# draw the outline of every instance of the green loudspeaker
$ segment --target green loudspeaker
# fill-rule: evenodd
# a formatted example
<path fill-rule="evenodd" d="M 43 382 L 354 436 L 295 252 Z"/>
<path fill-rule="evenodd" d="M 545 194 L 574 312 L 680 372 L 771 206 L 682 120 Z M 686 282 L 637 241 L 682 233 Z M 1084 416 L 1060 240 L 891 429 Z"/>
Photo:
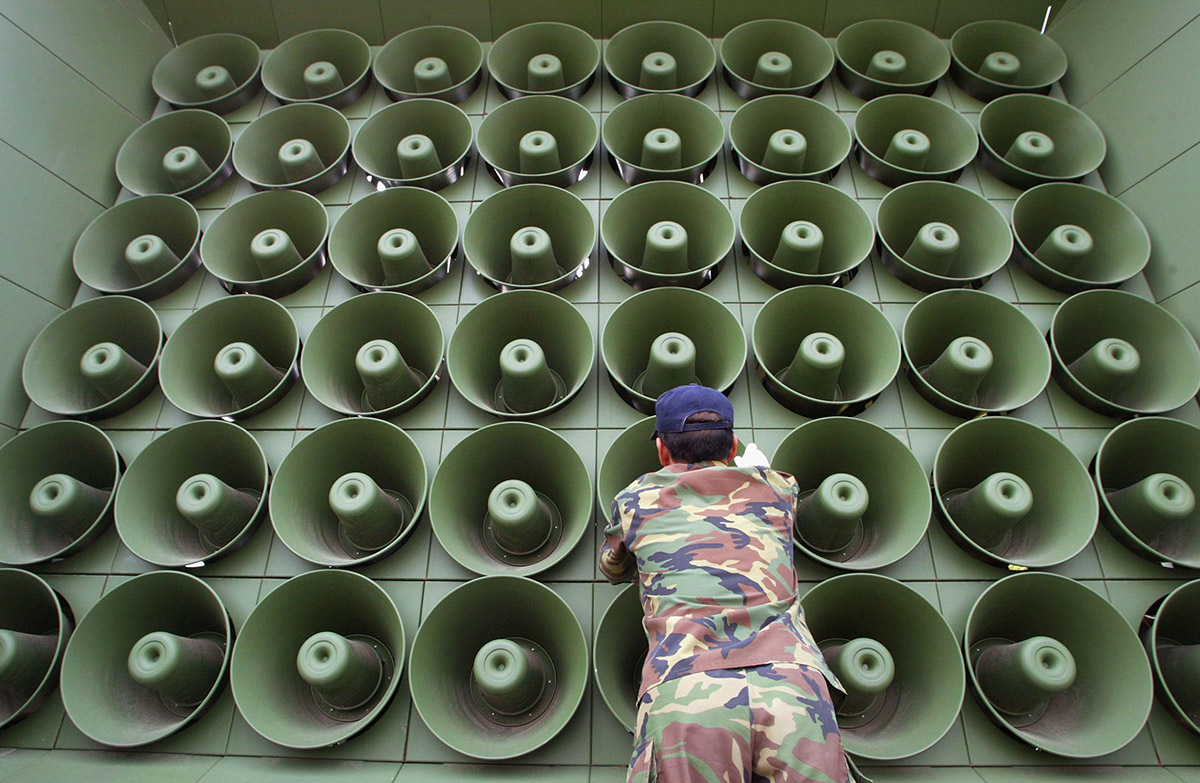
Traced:
<path fill-rule="evenodd" d="M 759 379 L 778 403 L 804 416 L 855 415 L 869 407 L 897 375 L 900 363 L 900 342 L 894 330 L 881 311 L 857 294 L 829 286 L 806 286 L 781 291 L 764 304 L 753 325 L 752 340 Z"/>
<path fill-rule="evenodd" d="M 692 98 L 703 91 L 716 66 L 716 53 L 710 39 L 688 25 L 668 21 L 646 21 L 626 27 L 612 36 L 604 53 L 604 64 L 611 85 L 622 97 L 628 98 L 647 93 L 678 93 Z"/>
<path fill-rule="evenodd" d="M 1096 530 L 1099 514 L 1095 490 L 1084 466 L 1061 440 L 1037 426 L 1011 417 L 987 417 L 963 423 L 948 435 L 937 452 L 932 478 L 936 511 L 950 537 L 971 555 L 987 563 L 1015 570 L 1050 567 L 1070 560 L 1087 546 Z"/>
<path fill-rule="evenodd" d="M 493 194 L 476 206 L 467 220 L 463 240 L 465 256 L 475 272 L 494 288 L 504 291 L 519 289 L 559 290 L 579 279 L 596 260 L 596 225 L 593 210 L 571 192 L 545 184 L 527 184 L 511 187 Z"/>
<path fill-rule="evenodd" d="M 329 259 L 335 270 L 361 291 L 394 291 L 414 295 L 428 289 L 446 277 L 459 253 L 459 228 L 457 215 L 449 203 L 438 194 L 419 188 L 398 187 L 372 193 L 352 204 L 337 221 L 329 237 L 328 249 Z"/>
<path fill-rule="evenodd" d="M 251 728 L 272 742 L 291 749 L 310 750 L 341 744 L 368 728 L 386 710 L 397 689 L 404 663 L 406 635 L 398 609 L 385 591 L 367 577 L 349 571 L 325 570 L 297 575 L 267 594 L 245 621 L 235 647 L 230 676 L 232 691 L 239 710 Z"/>
<path fill-rule="evenodd" d="M 869 256 L 875 238 L 871 220 L 856 200 L 837 188 L 819 182 L 779 182 L 759 189 L 744 203 L 740 218 L 740 232 L 750 268 L 758 277 L 778 289 L 814 283 L 844 286 L 856 275 L 860 266 Z"/>
<path fill-rule="evenodd" d="M 186 413 L 203 418 L 240 419 L 263 412 L 280 400 L 290 389 L 298 376 L 299 336 L 291 314 L 275 301 L 255 295 L 243 295 L 217 300 L 192 313 L 177 327 L 164 351 L 158 375 L 167 400 Z"/>
<path fill-rule="evenodd" d="M 121 185 L 137 195 L 160 194 L 174 195 L 193 200 L 214 190 L 227 180 L 234 172 L 232 157 L 233 142 L 229 126 L 222 118 L 210 112 L 197 109 L 184 109 L 162 115 L 149 121 L 134 131 L 121 146 L 116 159 L 116 173 Z"/>
<path fill-rule="evenodd" d="M 243 199 L 224 209 L 211 224 L 200 245 L 200 253 L 205 267 L 230 293 L 250 293 L 278 298 L 295 292 L 311 281 L 325 265 L 328 215 L 324 205 L 312 195 L 297 191 L 280 190 L 259 193 Z"/>
<path fill-rule="evenodd" d="M 642 669 L 649 650 L 643 624 L 643 609 L 639 601 L 637 585 L 629 585 L 616 595 L 605 610 L 596 628 L 593 646 L 594 656 L 594 676 L 597 689 L 614 717 L 631 733 L 635 730 L 638 693 L 642 678 Z"/>
<path fill-rule="evenodd" d="M 879 426 L 864 421 L 839 417 L 808 422 L 789 433 L 775 452 L 771 467 L 794 475 L 800 488 L 795 525 L 795 546 L 813 559 L 831 567 L 849 570 L 870 570 L 890 565 L 907 555 L 924 537 L 932 510 L 927 475 L 917 459 L 900 440 Z"/>
<path fill-rule="evenodd" d="M 985 169 L 1002 181 L 1016 188 L 1025 189 L 1048 182 L 1078 181 L 1098 167 L 1106 156 L 1106 138 L 1094 121 L 1082 111 L 1062 101 L 1042 95 L 1016 94 L 996 99 L 983 108 L 979 116 L 980 160 Z"/>
<path fill-rule="evenodd" d="M 591 167 L 599 135 L 596 120 L 586 108 L 576 102 L 556 96 L 545 95 L 526 97 L 502 104 L 489 112 L 480 126 L 477 141 L 480 155 L 489 173 L 504 186 L 529 183 L 541 183 L 567 188 L 586 177 Z"/>
<path fill-rule="evenodd" d="M 528 575 L 541 572 L 563 560 L 591 526 L 593 495 L 591 480 L 584 462 L 569 443 L 554 431 L 528 422 L 502 422 L 475 431 L 450 450 L 436 470 L 430 493 L 429 514 L 433 530 L 442 546 L 459 563 L 475 573 Z"/>
<path fill-rule="evenodd" d="M 910 286 L 928 292 L 952 288 L 979 288 L 1004 266 L 1012 253 L 1013 239 L 1007 220 L 991 202 L 976 193 L 958 185 L 942 182 L 912 182 L 889 192 L 880 203 L 877 216 L 880 257 L 885 267 L 898 279 Z"/>
<path fill-rule="evenodd" d="M 414 706 L 432 733 L 453 750 L 476 759 L 503 760 L 517 757 L 541 747 L 559 733 L 578 708 L 588 684 L 588 644 L 579 621 L 565 601 L 547 587 L 523 576 L 484 576 L 455 588 L 430 610 L 415 637 L 412 650 L 410 684 Z"/>
<path fill-rule="evenodd" d="M 761 19 L 746 22 L 732 29 L 725 35 L 720 48 L 720 56 L 727 84 L 741 97 L 750 100 L 767 95 L 786 94 L 810 96 L 817 92 L 833 69 L 834 59 L 832 48 L 820 34 L 808 27 L 794 22 L 777 19 Z"/>
<path fill-rule="evenodd" d="M 1048 93 L 1051 87 L 1065 75 L 1068 66 L 1066 54 L 1052 38 L 1022 24 L 997 19 L 970 23 L 959 28 L 951 38 L 951 74 L 955 82 L 968 94 L 982 101 L 988 101 L 1014 93 Z"/>
<path fill-rule="evenodd" d="M 944 736 L 957 719 L 965 691 L 964 666 L 952 631 L 934 606 L 918 592 L 896 580 L 875 574 L 847 574 L 828 579 L 811 589 L 801 600 L 808 625 L 827 662 L 848 693 L 843 697 L 834 692 L 837 719 L 846 751 L 858 757 L 871 760 L 893 760 L 909 757 L 929 748 Z"/>
<path fill-rule="evenodd" d="M 726 204 L 708 190 L 689 183 L 664 181 L 644 183 L 622 192 L 612 201 L 601 220 L 601 239 L 613 269 L 620 278 L 637 290 L 662 286 L 704 287 L 714 279 L 730 256 L 735 238 L 734 220 Z"/>
<path fill-rule="evenodd" d="M 950 68 L 950 55 L 942 41 L 929 31 L 907 22 L 884 19 L 874 19 L 851 24 L 838 35 L 835 44 L 838 77 L 852 93 L 866 101 L 885 95 L 901 93 L 932 95 L 938 81 Z"/>
<path fill-rule="evenodd" d="M 372 69 L 375 78 L 393 101 L 415 98 L 434 98 L 457 104 L 467 99 L 482 82 L 483 49 L 477 38 L 465 30 L 447 26 L 427 26 L 409 30 L 392 38 L 377 52 Z"/>
<path fill-rule="evenodd" d="M 732 160 L 745 177 L 756 184 L 764 185 L 784 180 L 807 179 L 829 182 L 833 178 L 850 152 L 852 144 L 851 133 L 845 122 L 831 109 L 818 101 L 794 95 L 773 95 L 746 103 L 736 111 L 731 121 L 729 132 Z"/>
<path fill-rule="evenodd" d="M 447 368 L 454 386 L 470 405 L 500 418 L 529 419 L 544 416 L 565 406 L 582 388 L 593 366 L 595 358 L 595 338 L 583 315 L 568 302 L 553 294 L 534 290 L 506 292 L 490 297 L 471 308 L 459 322 L 450 340 L 447 355 Z"/>
<path fill-rule="evenodd" d="M 1038 329 L 1019 309 L 1000 298 L 981 291 L 947 290 L 923 298 L 909 311 L 902 330 L 906 372 L 915 389 L 934 406 L 953 415 L 968 418 L 990 413 L 1006 413 L 1031 402 L 1045 389 L 1051 375 L 1051 358 L 1046 343 Z"/>
<path fill-rule="evenodd" d="M 654 180 L 676 180 L 698 184 L 713 173 L 725 136 L 724 128 L 716 112 L 698 100 L 680 95 L 668 94 L 651 94 L 637 97 L 619 104 L 604 120 L 602 132 L 610 163 L 622 180 L 631 185 Z"/>
<path fill-rule="evenodd" d="M 747 355 L 746 340 L 737 317 L 721 302 L 703 292 L 670 286 L 640 292 L 630 297 L 615 308 L 603 330 L 600 343 L 602 360 L 614 389 L 620 398 L 641 413 L 653 414 L 656 400 L 661 393 L 679 385 L 700 383 L 728 394 L 743 370 Z"/>
<path fill-rule="evenodd" d="M 442 377 L 444 338 L 438 320 L 431 309 L 418 299 L 395 292 L 380 292 L 357 296 L 336 306 L 321 318 L 313 329 L 301 356 L 301 373 L 305 386 L 320 403 L 341 414 L 391 417 L 414 408 L 430 394 Z"/>
<path fill-rule="evenodd" d="M 1171 314 L 1157 305 L 1136 295 L 1120 291 L 1098 290 L 1079 293 L 1064 301 L 1056 310 L 1048 336 L 1054 363 L 1054 376 L 1064 390 L 1081 404 L 1106 416 L 1121 418 L 1167 412 L 1181 406 L 1197 395 L 1200 384 L 1200 350 L 1188 330 Z"/>
<path fill-rule="evenodd" d="M 990 585 L 971 607 L 963 642 L 972 691 L 992 721 L 1018 739 L 1052 755 L 1073 758 L 1093 758 L 1116 751 L 1132 740 L 1141 730 L 1148 717 L 1153 699 L 1152 677 L 1144 650 L 1130 625 L 1111 604 L 1091 589 L 1066 577 L 1045 573 L 1014 574 Z"/>
<path fill-rule="evenodd" d="M 239 138 L 233 157 L 233 162 L 239 174 L 258 190 L 291 189 L 313 194 L 322 192 L 340 180 L 348 171 L 351 142 L 350 123 L 338 110 L 318 104 L 287 105 L 267 112 L 247 126 Z"/>
<path fill-rule="evenodd" d="M 195 421 L 172 429 L 150 443 L 130 465 L 115 498 L 114 515 L 121 539 L 133 554 L 154 565 L 171 568 L 203 566 L 240 548 L 251 538 L 265 513 L 269 471 L 266 457 L 254 437 L 236 425 L 220 421 Z"/>
<path fill-rule="evenodd" d="M 121 458 L 106 434 L 92 425 L 74 421 L 54 421 L 27 430 L 0 446 L 0 509 L 0 536 L 6 543 L 0 554 L 0 562 L 12 565 L 25 566 L 61 559 L 82 549 L 98 537 L 112 520 L 112 497 L 124 468 Z"/>
<path fill-rule="evenodd" d="M 1117 199 L 1097 189 L 1070 183 L 1048 183 L 1034 187 L 1021 195 L 1013 205 L 1012 222 L 1017 248 L 1016 259 L 1030 275 L 1048 287 L 1071 294 L 1088 289 L 1114 287 L 1139 274 L 1150 260 L 1151 244 L 1147 230 L 1135 213 Z"/>
<path fill-rule="evenodd" d="M 399 547 L 414 530 L 426 501 L 427 473 L 423 458 L 413 439 L 392 423 L 380 420 L 362 418 L 338 420 L 323 426 L 300 440 L 282 461 L 272 485 L 269 510 L 277 537 L 296 555 L 314 564 L 330 567 L 358 566 L 382 559 Z"/>
<path fill-rule="evenodd" d="M 968 120 L 948 105 L 935 99 L 911 95 L 888 95 L 870 101 L 859 110 L 854 120 L 855 156 L 861 168 L 874 179 L 890 187 L 920 180 L 956 181 L 964 169 L 975 157 L 979 144 L 975 131 Z"/>
<path fill-rule="evenodd" d="M 372 115 L 360 129 L 354 139 L 353 156 L 376 189 L 406 185 L 438 190 L 456 182 L 463 176 L 470 161 L 472 144 L 472 125 L 466 114 L 455 105 L 432 99 L 411 99 L 384 108 Z"/>
<path fill-rule="evenodd" d="M 262 68 L 262 81 L 268 92 L 282 103 L 314 102 L 337 108 L 348 106 L 361 98 L 370 84 L 371 51 L 367 42 L 355 33 L 338 29 L 321 29 L 301 33 L 283 41 L 267 57 Z"/>
<path fill-rule="evenodd" d="M 136 576 L 109 590 L 79 623 L 66 648 L 61 669 L 61 693 L 67 715 L 89 740 L 120 749 L 144 746 L 170 736 L 194 722 L 218 697 L 225 684 L 234 629 L 220 597 L 200 579 L 182 572 L 160 571 Z"/>
<path fill-rule="evenodd" d="M 1154 563 L 1200 569 L 1200 514 L 1196 512 L 1195 493 L 1200 487 L 1200 428 L 1172 419 L 1152 417 L 1132 420 L 1119 425 L 1106 436 L 1092 464 L 1092 469 L 1101 499 L 1100 508 L 1101 520 L 1113 535 L 1135 553 Z"/>
<path fill-rule="evenodd" d="M 63 653 L 74 626 L 74 618 L 70 605 L 39 576 L 17 569 L 0 569 L 0 635 L 0 729 L 11 726 L 39 709 L 57 686 Z"/>
<path fill-rule="evenodd" d="M 554 22 L 535 22 L 511 29 L 495 40 L 487 56 L 488 70 L 501 93 L 510 99 L 528 95 L 555 95 L 577 100 L 592 87 L 600 59 L 599 44 L 586 32 L 571 25 Z"/>
<path fill-rule="evenodd" d="M 157 313 L 144 302 L 126 296 L 110 296 L 83 302 L 58 315 L 38 333 L 27 351 L 22 367 L 22 380 L 26 394 L 36 405 L 54 414 L 92 420 L 107 418 L 130 409 L 148 395 L 156 384 L 156 366 L 164 350 L 164 335 Z"/>
<path fill-rule="evenodd" d="M 227 114 L 247 103 L 260 90 L 260 49 L 250 38 L 232 33 L 216 33 L 195 38 L 169 51 L 157 64 L 152 74 L 152 86 L 158 97 L 170 104 L 173 109 L 204 109 L 219 114 Z"/>
<path fill-rule="evenodd" d="M 76 243 L 73 255 L 73 268 L 82 282 L 101 293 L 130 295 L 147 301 L 159 298 L 175 290 L 190 278 L 199 266 L 200 221 L 198 213 L 190 203 L 175 196 L 151 195 L 126 200 L 105 211 L 88 225 Z"/>
<path fill-rule="evenodd" d="M 1155 689 L 1159 702 L 1181 723 L 1195 733 L 1200 734 L 1200 677 L 1197 673 L 1197 659 L 1200 655 L 1200 637 L 1195 620 L 1200 609 L 1200 581 L 1192 581 L 1179 587 L 1153 604 L 1147 611 L 1141 622 L 1140 635 L 1153 671 Z"/>

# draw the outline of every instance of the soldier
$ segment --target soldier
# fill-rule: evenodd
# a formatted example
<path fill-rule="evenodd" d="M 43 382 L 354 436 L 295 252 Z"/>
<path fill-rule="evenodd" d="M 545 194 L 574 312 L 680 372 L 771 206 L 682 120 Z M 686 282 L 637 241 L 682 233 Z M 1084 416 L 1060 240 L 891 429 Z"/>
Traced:
<path fill-rule="evenodd" d="M 600 554 L 600 569 L 612 583 L 637 575 L 649 647 L 638 695 L 638 716 L 628 781 L 815 781 L 846 783 L 850 778 L 827 682 L 840 691 L 842 687 L 826 664 L 804 621 L 793 563 L 793 526 L 798 489 L 794 478 L 765 466 L 765 459 L 738 459 L 732 404 L 716 390 L 694 384 L 671 389 L 657 398 L 655 438 L 662 470 L 641 477 L 615 497 Z"/>

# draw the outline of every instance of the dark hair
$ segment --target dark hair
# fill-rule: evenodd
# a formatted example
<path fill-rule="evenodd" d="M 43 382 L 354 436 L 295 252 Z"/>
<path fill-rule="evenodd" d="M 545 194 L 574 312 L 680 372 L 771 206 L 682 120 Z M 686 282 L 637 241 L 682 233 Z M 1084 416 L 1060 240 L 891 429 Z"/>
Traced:
<path fill-rule="evenodd" d="M 703 429 L 674 433 L 660 433 L 659 436 L 674 460 L 683 463 L 692 463 L 727 459 L 733 443 L 733 432 L 729 429 Z M 718 422 L 722 418 L 715 412 L 705 411 L 693 414 L 686 419 L 686 423 Z"/>

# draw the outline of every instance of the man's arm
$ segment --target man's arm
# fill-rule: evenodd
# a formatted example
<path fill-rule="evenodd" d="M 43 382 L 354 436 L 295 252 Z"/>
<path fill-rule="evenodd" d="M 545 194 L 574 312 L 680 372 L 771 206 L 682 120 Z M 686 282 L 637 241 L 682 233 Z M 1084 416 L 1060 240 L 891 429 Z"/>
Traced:
<path fill-rule="evenodd" d="M 636 571 L 636 560 L 629 551 L 624 538 L 625 528 L 623 524 L 620 506 L 620 496 L 613 501 L 610 511 L 610 524 L 606 527 L 604 540 L 601 544 L 598 567 L 601 572 L 610 583 L 616 584 L 630 580 Z"/>

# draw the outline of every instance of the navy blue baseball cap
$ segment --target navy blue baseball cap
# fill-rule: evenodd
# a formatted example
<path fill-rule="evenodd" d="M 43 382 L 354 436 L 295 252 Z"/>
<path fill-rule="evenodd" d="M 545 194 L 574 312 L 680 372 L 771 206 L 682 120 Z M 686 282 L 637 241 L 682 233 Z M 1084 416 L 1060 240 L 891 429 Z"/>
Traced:
<path fill-rule="evenodd" d="M 651 439 L 657 438 L 662 433 L 677 433 L 695 430 L 720 429 L 732 429 L 734 416 L 732 404 L 726 396 L 717 390 L 696 384 L 675 387 L 665 392 L 657 398 L 655 409 L 656 415 L 656 428 Z M 720 417 L 720 421 L 710 422 L 686 423 L 686 419 L 692 415 L 701 412 L 714 412 Z"/>

